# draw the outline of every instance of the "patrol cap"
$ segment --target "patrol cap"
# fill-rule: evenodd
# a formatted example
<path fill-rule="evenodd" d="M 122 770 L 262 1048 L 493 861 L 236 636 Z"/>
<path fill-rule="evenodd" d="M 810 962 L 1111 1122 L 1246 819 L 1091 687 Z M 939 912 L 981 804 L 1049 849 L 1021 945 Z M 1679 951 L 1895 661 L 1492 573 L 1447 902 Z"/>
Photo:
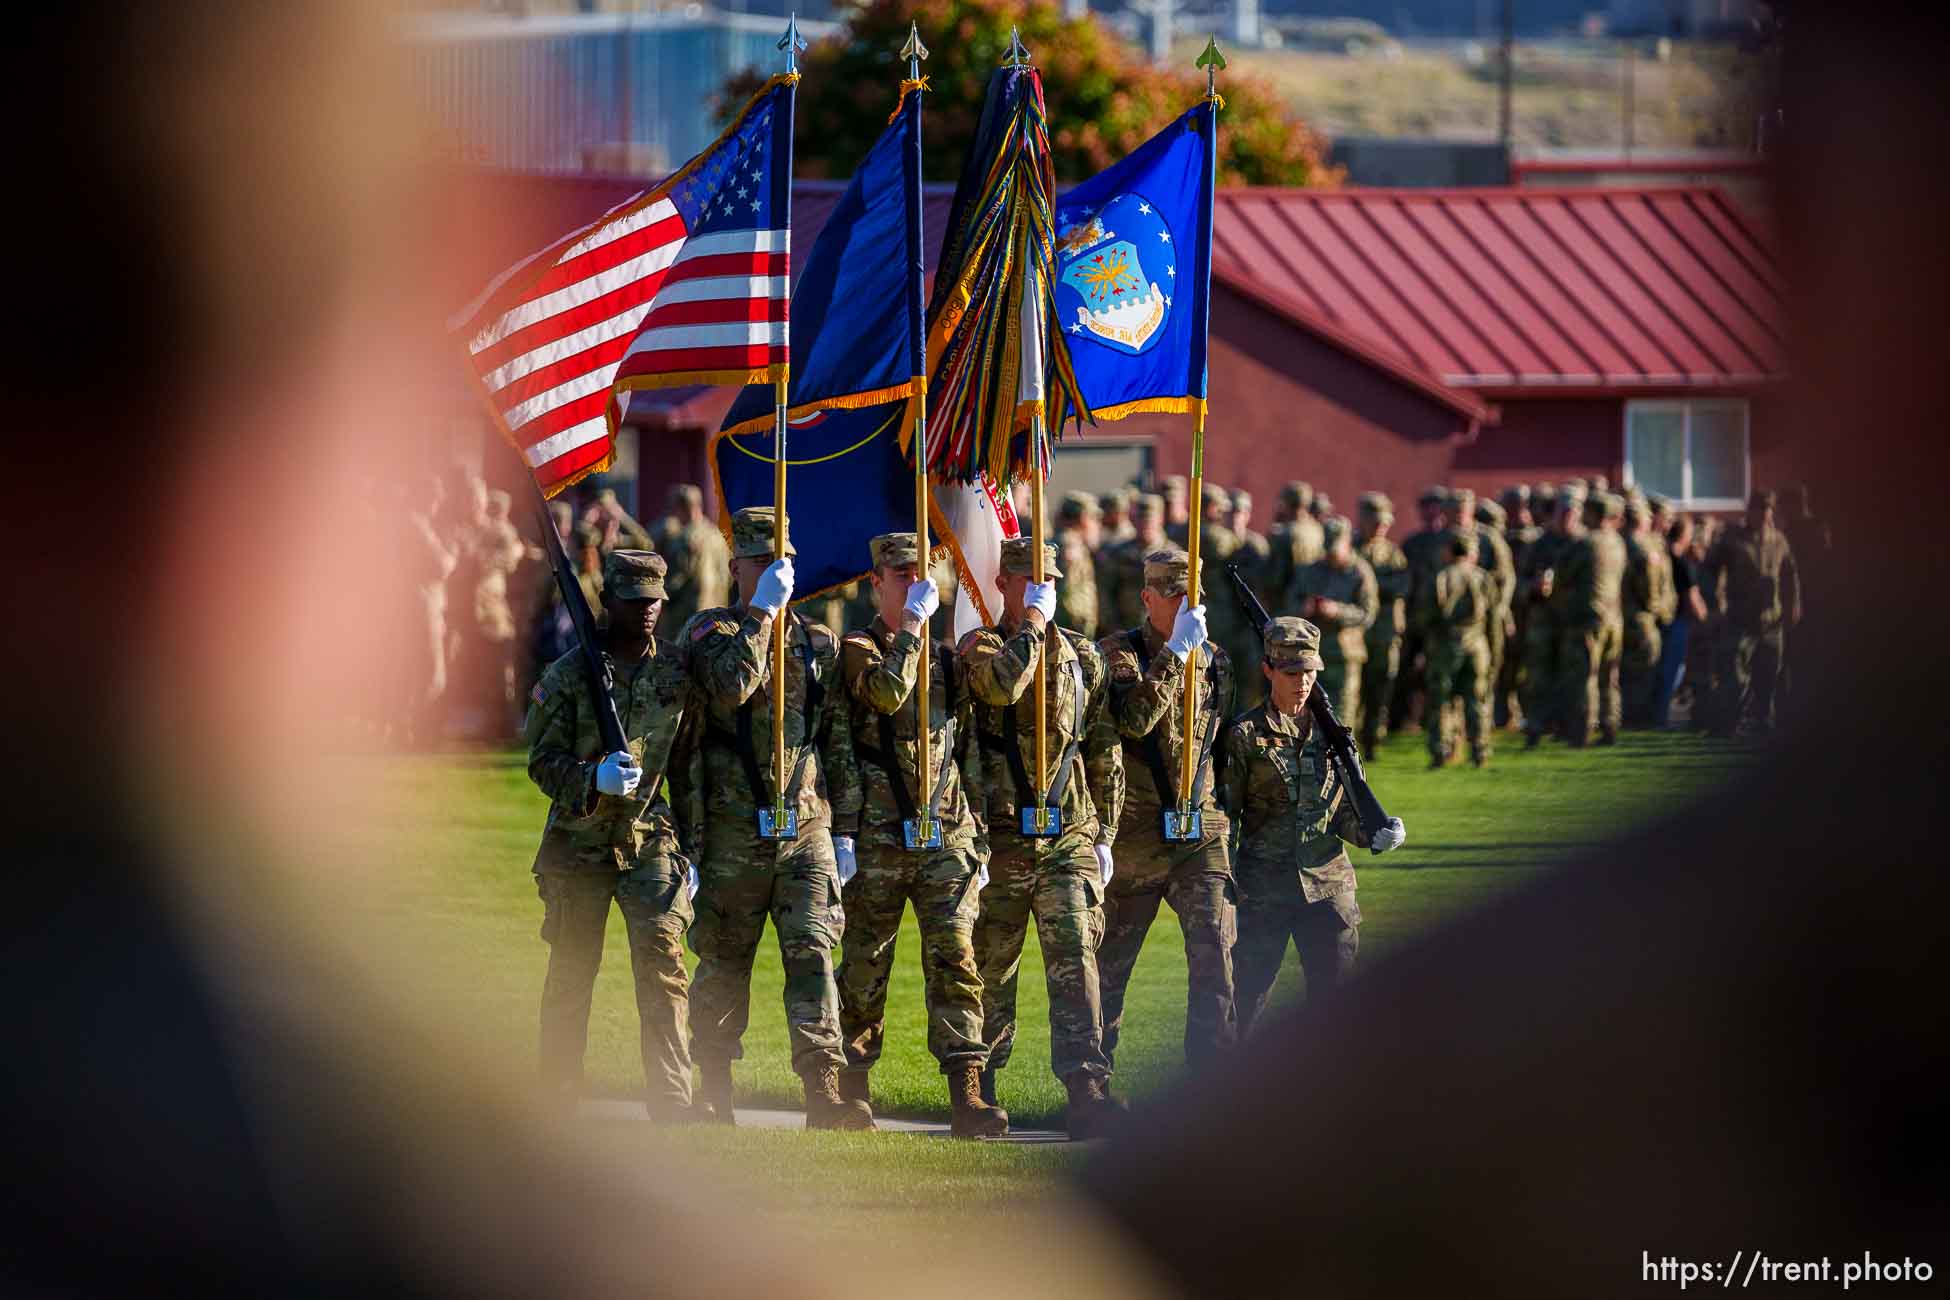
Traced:
<path fill-rule="evenodd" d="M 1550 502 L 1555 500 L 1558 492 L 1557 485 L 1549 481 L 1541 481 L 1531 486 L 1530 495 L 1532 501 Z"/>
<path fill-rule="evenodd" d="M 1189 554 L 1174 547 L 1166 547 L 1147 552 L 1144 558 L 1143 575 L 1144 585 L 1163 596 L 1181 596 L 1186 594 L 1189 583 Z"/>
<path fill-rule="evenodd" d="M 1618 494 L 1607 491 L 1600 491 L 1593 494 L 1591 501 L 1597 506 L 1603 518 L 1621 518 L 1625 510 L 1625 499 Z"/>
<path fill-rule="evenodd" d="M 1648 495 L 1647 499 L 1651 508 L 1655 515 L 1668 515 L 1672 513 L 1674 508 L 1670 498 L 1658 493 L 1653 493 Z"/>
<path fill-rule="evenodd" d="M 1283 485 L 1280 492 L 1280 498 L 1283 504 L 1290 507 L 1304 507 L 1311 504 L 1315 492 L 1310 484 L 1304 481 L 1292 480 Z"/>
<path fill-rule="evenodd" d="M 1748 509 L 1765 507 L 1772 508 L 1777 505 L 1777 493 L 1772 489 L 1759 489 L 1752 493 L 1748 502 Z"/>
<path fill-rule="evenodd" d="M 1595 493 L 1609 492 L 1610 485 L 1606 476 L 1600 474 L 1591 476 L 1588 481 L 1589 489 Z"/>
<path fill-rule="evenodd" d="M 1391 499 L 1384 493 L 1376 491 L 1362 493 L 1358 502 L 1359 509 L 1380 519 L 1392 521 L 1394 514 Z"/>
<path fill-rule="evenodd" d="M 1162 517 L 1164 510 L 1164 498 L 1155 492 L 1137 495 L 1132 506 L 1133 518 L 1147 517 L 1154 518 Z"/>
<path fill-rule="evenodd" d="M 1005 577 L 1026 576 L 1033 577 L 1033 539 L 1026 537 L 1004 539 L 1001 549 L 1000 574 Z M 1063 576 L 1056 563 L 1056 547 L 1045 542 L 1043 549 L 1044 553 L 1044 575 L 1046 580 L 1059 578 Z"/>
<path fill-rule="evenodd" d="M 1321 634 L 1319 628 L 1309 621 L 1293 616 L 1281 616 L 1269 620 L 1262 632 L 1263 661 L 1274 670 L 1294 669 L 1320 671 L 1325 667 L 1320 652 Z"/>
<path fill-rule="evenodd" d="M 919 564 L 918 538 L 913 531 L 882 534 L 870 539 L 869 546 L 874 568 L 895 568 Z"/>
<path fill-rule="evenodd" d="M 1213 483 L 1207 482 L 1202 485 L 1201 497 L 1203 507 L 1208 510 L 1227 510 L 1230 506 L 1230 494 L 1226 488 Z"/>
<path fill-rule="evenodd" d="M 1130 488 L 1119 488 L 1101 495 L 1098 499 L 1100 509 L 1106 513 L 1116 510 L 1128 512 L 1131 508 L 1136 494 Z"/>
<path fill-rule="evenodd" d="M 1461 520 L 1472 521 L 1475 517 L 1476 496 L 1472 489 L 1461 488 L 1452 490 L 1447 503 L 1449 507 Z"/>
<path fill-rule="evenodd" d="M 673 507 L 683 503 L 701 508 L 702 494 L 698 484 L 680 483 L 672 486 L 667 493 L 667 502 Z"/>
<path fill-rule="evenodd" d="M 1331 548 L 1339 541 L 1349 536 L 1351 529 L 1350 521 L 1343 515 L 1329 514 L 1320 521 L 1322 529 L 1324 546 Z"/>
<path fill-rule="evenodd" d="M 1253 504 L 1253 499 L 1250 493 L 1242 488 L 1233 492 L 1231 498 L 1231 508 L 1236 511 L 1245 511 L 1250 510 Z"/>
<path fill-rule="evenodd" d="M 1163 481 L 1163 485 L 1166 495 L 1172 495 L 1187 496 L 1189 489 L 1189 480 L 1183 475 L 1174 474 L 1166 477 Z"/>
<path fill-rule="evenodd" d="M 1643 496 L 1635 496 L 1628 499 L 1626 504 L 1627 512 L 1631 518 L 1642 526 L 1649 524 L 1652 516 L 1652 510 L 1648 501 Z"/>
<path fill-rule="evenodd" d="M 774 508 L 767 506 L 753 506 L 737 510 L 732 517 L 732 553 L 735 558 L 769 558 L 773 555 Z M 789 557 L 797 554 L 790 540 L 788 519 L 785 553 Z"/>
<path fill-rule="evenodd" d="M 663 600 L 666 594 L 664 582 L 667 569 L 666 561 L 655 552 L 635 550 L 615 550 L 604 558 L 602 574 L 605 597 L 621 600 Z"/>
<path fill-rule="evenodd" d="M 1507 485 L 1500 494 L 1501 500 L 1506 506 L 1512 506 L 1516 504 L 1526 503 L 1531 499 L 1532 491 L 1529 485 L 1521 483 Z"/>
<path fill-rule="evenodd" d="M 1330 497 L 1324 492 L 1316 492 L 1309 509 L 1314 513 L 1317 519 L 1325 516 L 1334 509 Z"/>
<path fill-rule="evenodd" d="M 1505 527 L 1508 517 L 1503 505 L 1487 496 L 1477 501 L 1475 508 L 1475 517 L 1477 521 L 1499 529 Z"/>
<path fill-rule="evenodd" d="M 1444 485 L 1431 485 L 1423 490 L 1417 498 L 1417 505 L 1446 504 L 1450 497 L 1450 490 Z"/>
<path fill-rule="evenodd" d="M 1070 491 L 1065 493 L 1059 505 L 1058 518 L 1069 519 L 1100 518 L 1102 511 L 1095 498 L 1087 493 L 1079 491 Z"/>
<path fill-rule="evenodd" d="M 1560 486 L 1557 492 L 1557 499 L 1560 506 L 1569 508 L 1582 505 L 1586 496 L 1586 490 L 1581 480 L 1571 480 Z"/>

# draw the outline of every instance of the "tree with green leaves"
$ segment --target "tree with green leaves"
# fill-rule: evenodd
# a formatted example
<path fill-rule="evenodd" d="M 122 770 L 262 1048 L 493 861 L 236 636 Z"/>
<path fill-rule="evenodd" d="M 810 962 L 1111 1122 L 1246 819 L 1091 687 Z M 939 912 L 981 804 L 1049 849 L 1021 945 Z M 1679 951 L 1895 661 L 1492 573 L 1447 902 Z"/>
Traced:
<path fill-rule="evenodd" d="M 931 180 L 955 180 L 978 120 L 989 74 L 1006 56 L 1016 26 L 1042 76 L 1058 181 L 1078 182 L 1126 156 L 1204 96 L 1204 78 L 1189 66 L 1181 72 L 1152 68 L 1094 18 L 1066 19 L 1057 5 L 1041 0 L 861 0 L 848 11 L 843 34 L 815 44 L 799 60 L 804 79 L 796 116 L 795 169 L 802 177 L 847 177 L 884 128 L 906 70 L 898 54 L 914 21 L 929 48 L 925 170 Z M 1219 184 L 1314 186 L 1337 184 L 1338 172 L 1325 163 L 1325 142 L 1316 132 L 1287 115 L 1275 90 L 1251 77 L 1226 76 L 1219 85 L 1226 104 L 1220 119 Z M 768 73 L 754 70 L 727 83 L 721 107 L 727 114 L 755 93 Z"/>

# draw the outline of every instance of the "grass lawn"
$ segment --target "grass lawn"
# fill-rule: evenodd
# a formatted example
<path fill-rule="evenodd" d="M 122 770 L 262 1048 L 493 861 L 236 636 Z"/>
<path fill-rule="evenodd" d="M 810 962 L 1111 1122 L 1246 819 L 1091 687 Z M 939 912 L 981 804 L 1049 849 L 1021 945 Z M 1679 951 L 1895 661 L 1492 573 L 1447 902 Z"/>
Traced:
<path fill-rule="evenodd" d="M 545 807 L 514 752 L 356 759 L 364 776 L 380 775 L 385 793 L 377 806 L 345 807 L 331 851 L 366 883 L 348 905 L 376 960 L 407 957 L 421 1002 L 487 1040 L 518 1070 L 532 1069 L 536 1008 L 548 953 L 538 934 L 541 912 L 529 869 Z M 1699 797 L 1738 768 L 1739 752 L 1679 734 L 1629 734 L 1616 749 L 1575 751 L 1551 744 L 1529 755 L 1510 737 L 1489 770 L 1427 771 L 1418 735 L 1392 740 L 1369 772 L 1385 805 L 1408 824 L 1409 845 L 1381 860 L 1357 853 L 1364 965 L 1587 845 Z M 1011 1207 L 1075 1161 L 1066 1147 L 980 1147 L 928 1138 L 713 1130 L 672 1136 L 703 1155 L 757 1175 L 777 1212 L 886 1209 L 932 1203 Z M 1129 992 L 1117 1087 L 1134 1098 L 1160 1086 L 1180 1064 L 1186 984 L 1182 944 L 1167 908 L 1154 930 Z M 893 1115 L 946 1118 L 943 1081 L 926 1049 L 916 928 L 909 913 L 890 999 L 886 1056 L 872 1078 L 877 1110 Z M 613 912 L 590 1032 L 588 1074 L 592 1091 L 627 1097 L 640 1085 L 635 1016 L 621 916 Z M 1063 1090 L 1048 1068 L 1047 1017 L 1033 927 L 1021 987 L 1018 1050 L 1000 1082 L 1001 1098 L 1020 1127 L 1060 1127 Z M 741 1104 L 797 1105 L 801 1091 L 788 1069 L 779 952 L 768 932 L 754 976 L 752 1024 L 736 1074 Z M 1302 983 L 1291 953 L 1275 997 L 1295 997 Z M 618 1142 L 635 1142 L 647 1125 L 615 1123 Z"/>

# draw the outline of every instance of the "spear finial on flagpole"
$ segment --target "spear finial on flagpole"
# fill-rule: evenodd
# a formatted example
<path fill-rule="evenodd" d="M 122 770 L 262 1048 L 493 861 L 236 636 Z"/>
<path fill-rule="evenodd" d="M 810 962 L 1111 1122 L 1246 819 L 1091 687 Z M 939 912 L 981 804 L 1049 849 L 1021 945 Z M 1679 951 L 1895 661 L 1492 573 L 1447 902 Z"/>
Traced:
<path fill-rule="evenodd" d="M 1216 72 L 1226 68 L 1227 63 L 1213 36 L 1208 36 L 1208 44 L 1195 61 L 1195 67 L 1205 68 L 1207 76 L 1207 99 L 1217 97 L 1216 84 Z"/>
<path fill-rule="evenodd" d="M 909 33 L 906 43 L 900 51 L 900 56 L 908 60 L 909 70 L 907 78 L 911 81 L 920 81 L 920 62 L 929 58 L 929 51 L 920 38 L 918 31 L 918 22 L 911 20 Z"/>
<path fill-rule="evenodd" d="M 787 30 L 777 43 L 777 48 L 785 52 L 786 70 L 788 75 L 797 73 L 797 52 L 807 49 L 808 45 L 796 27 L 796 11 L 789 15 Z"/>
<path fill-rule="evenodd" d="M 1030 55 L 1020 40 L 1019 28 L 1012 25 L 1010 48 L 1002 66 L 1011 67 L 1030 67 Z"/>

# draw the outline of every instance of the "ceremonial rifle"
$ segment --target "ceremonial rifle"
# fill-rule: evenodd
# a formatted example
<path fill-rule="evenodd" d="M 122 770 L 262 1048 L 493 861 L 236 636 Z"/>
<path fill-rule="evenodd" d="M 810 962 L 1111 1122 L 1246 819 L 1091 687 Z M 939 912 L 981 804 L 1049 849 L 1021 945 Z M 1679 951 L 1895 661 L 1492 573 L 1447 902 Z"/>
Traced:
<path fill-rule="evenodd" d="M 1390 822 L 1367 780 L 1351 730 L 1338 719 L 1325 693 L 1316 680 L 1306 703 L 1313 721 L 1326 743 L 1329 759 L 1353 801 L 1361 829 L 1370 839 Z M 1239 570 L 1237 561 L 1229 561 L 1225 569 L 1257 636 L 1262 634 L 1271 617 Z"/>
<path fill-rule="evenodd" d="M 594 619 L 565 548 L 542 499 L 537 499 L 538 524 L 545 544 L 549 549 L 559 591 L 575 629 L 579 653 L 595 702 L 595 716 L 605 755 L 629 748 L 611 693 L 613 675 L 602 654 Z"/>

